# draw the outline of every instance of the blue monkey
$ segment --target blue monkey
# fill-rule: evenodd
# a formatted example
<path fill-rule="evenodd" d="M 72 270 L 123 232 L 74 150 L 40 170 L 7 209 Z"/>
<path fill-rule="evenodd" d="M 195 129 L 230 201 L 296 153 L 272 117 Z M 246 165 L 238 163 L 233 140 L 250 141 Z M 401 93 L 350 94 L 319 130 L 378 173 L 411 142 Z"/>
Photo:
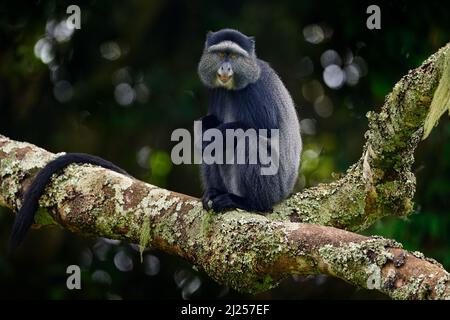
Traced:
<path fill-rule="evenodd" d="M 260 129 L 278 129 L 278 146 L 275 150 L 279 159 L 279 167 L 276 174 L 261 175 L 263 164 L 259 159 L 255 164 L 247 161 L 243 164 L 215 163 L 201 165 L 201 174 L 204 191 L 202 201 L 204 208 L 219 211 L 234 208 L 239 208 L 250 211 L 265 212 L 271 211 L 274 204 L 287 197 L 292 191 L 298 175 L 302 145 L 299 121 L 291 96 L 278 76 L 268 63 L 256 57 L 254 38 L 247 36 L 236 30 L 225 29 L 208 33 L 201 59 L 198 66 L 199 77 L 209 91 L 208 115 L 201 119 L 203 133 L 212 128 L 218 129 L 226 140 L 226 129 L 255 129 L 258 133 Z M 246 141 L 245 148 L 250 150 L 250 142 Z M 209 144 L 204 142 L 202 146 L 203 152 Z"/>
<path fill-rule="evenodd" d="M 275 203 L 283 199 L 291 192 L 296 181 L 302 145 L 298 120 L 294 105 L 288 92 L 279 78 L 266 62 L 256 58 L 254 39 L 234 30 L 226 29 L 208 35 L 198 70 L 201 80 L 210 90 L 209 115 L 202 119 L 203 130 L 215 128 L 223 132 L 227 129 L 279 129 L 279 147 L 276 151 L 279 159 L 279 167 L 276 175 L 261 175 L 262 163 L 250 164 L 222 164 L 202 165 L 202 179 L 205 190 L 202 201 L 205 208 L 218 211 L 230 208 L 240 208 L 248 210 L 264 212 L 269 211 Z M 59 172 L 72 163 L 87 163 L 107 168 L 125 174 L 124 170 L 105 160 L 88 154 L 68 153 L 50 162 L 39 172 L 26 192 L 20 209 L 15 218 L 10 238 L 10 251 L 20 244 L 33 222 L 39 200 L 52 175 Z"/>

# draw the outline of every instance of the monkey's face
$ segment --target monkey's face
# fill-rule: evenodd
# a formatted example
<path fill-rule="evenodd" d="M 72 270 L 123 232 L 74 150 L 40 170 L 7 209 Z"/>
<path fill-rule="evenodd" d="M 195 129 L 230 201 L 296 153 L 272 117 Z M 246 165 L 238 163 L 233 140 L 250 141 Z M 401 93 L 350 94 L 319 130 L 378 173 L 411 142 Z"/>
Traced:
<path fill-rule="evenodd" d="M 199 64 L 198 71 L 200 78 L 205 85 L 211 88 L 224 88 L 230 90 L 237 90 L 245 88 L 249 84 L 257 81 L 261 72 L 254 54 L 250 54 L 234 43 L 230 41 L 225 41 L 205 49 Z"/>

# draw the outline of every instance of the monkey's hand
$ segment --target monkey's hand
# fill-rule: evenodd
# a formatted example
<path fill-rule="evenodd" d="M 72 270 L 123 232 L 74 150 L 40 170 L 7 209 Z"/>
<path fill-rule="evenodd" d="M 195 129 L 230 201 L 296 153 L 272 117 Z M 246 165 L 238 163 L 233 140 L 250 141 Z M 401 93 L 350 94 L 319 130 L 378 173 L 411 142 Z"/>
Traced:
<path fill-rule="evenodd" d="M 250 128 L 249 127 L 249 126 L 240 121 L 236 121 L 234 122 L 228 122 L 219 124 L 216 128 L 221 131 L 221 133 L 225 136 L 227 128 L 228 129 L 232 129 L 234 130 L 241 129 L 245 131 Z"/>
<path fill-rule="evenodd" d="M 219 190 L 214 188 L 209 188 L 209 189 L 205 191 L 202 197 L 202 201 L 203 207 L 204 209 L 208 210 L 212 209 L 212 199 L 216 197 L 218 195 L 222 193 L 224 193 Z"/>
<path fill-rule="evenodd" d="M 201 118 L 202 124 L 202 128 L 203 132 L 209 129 L 214 128 L 215 128 L 221 124 L 221 123 L 217 118 L 215 115 L 211 114 Z"/>

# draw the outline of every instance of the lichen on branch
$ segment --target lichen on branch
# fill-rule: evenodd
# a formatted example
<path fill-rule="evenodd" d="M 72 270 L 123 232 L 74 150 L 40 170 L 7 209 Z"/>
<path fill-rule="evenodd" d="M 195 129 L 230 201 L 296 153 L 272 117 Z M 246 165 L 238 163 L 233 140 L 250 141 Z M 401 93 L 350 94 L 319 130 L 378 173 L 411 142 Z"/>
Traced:
<path fill-rule="evenodd" d="M 271 218 L 277 220 L 287 220 L 299 222 L 316 223 L 354 231 L 358 231 L 366 229 L 379 219 L 387 215 L 406 216 L 413 212 L 413 199 L 416 181 L 411 169 L 414 162 L 414 152 L 423 135 L 425 124 L 438 117 L 434 113 L 443 114 L 436 110 L 437 106 L 448 109 L 450 86 L 450 43 L 428 58 L 420 67 L 411 71 L 398 82 L 387 97 L 380 111 L 370 111 L 367 115 L 369 122 L 369 128 L 365 134 L 366 142 L 360 159 L 348 169 L 345 175 L 339 180 L 307 189 L 294 195 L 278 206 Z"/>

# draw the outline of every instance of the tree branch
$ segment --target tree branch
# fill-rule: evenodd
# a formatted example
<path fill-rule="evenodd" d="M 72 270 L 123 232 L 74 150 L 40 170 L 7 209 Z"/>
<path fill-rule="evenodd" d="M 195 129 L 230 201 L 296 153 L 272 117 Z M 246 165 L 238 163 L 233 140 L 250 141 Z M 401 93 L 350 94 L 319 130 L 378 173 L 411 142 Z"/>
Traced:
<path fill-rule="evenodd" d="M 419 68 L 412 71 L 396 85 L 379 113 L 369 113 L 369 129 L 366 135 L 367 140 L 361 159 L 348 170 L 345 176 L 337 181 L 308 189 L 294 195 L 276 207 L 273 214 L 266 217 L 237 210 L 218 215 L 204 210 L 198 199 L 159 188 L 105 169 L 86 165 L 71 165 L 61 174 L 53 178 L 40 201 L 41 208 L 35 220 L 39 224 L 58 224 L 76 233 L 119 239 L 156 248 L 183 258 L 203 270 L 219 282 L 239 290 L 253 293 L 269 289 L 286 275 L 323 273 L 341 278 L 358 286 L 376 289 L 398 299 L 450 299 L 450 275 L 434 260 L 424 258 L 422 254 L 406 252 L 397 242 L 377 237 L 366 237 L 340 229 L 362 230 L 381 217 L 390 214 L 402 216 L 411 213 L 415 182 L 411 169 L 414 150 L 422 135 L 422 128 L 434 105 L 441 105 L 434 100 L 448 101 L 445 90 L 448 83 L 450 44 L 432 56 Z M 23 194 L 38 171 L 57 156 L 28 143 L 14 141 L 0 135 L 0 204 L 16 211 L 20 207 Z"/>
<path fill-rule="evenodd" d="M 450 109 L 450 43 L 429 58 L 418 68 L 412 70 L 395 85 L 393 90 L 386 98 L 380 112 L 376 113 L 372 111 L 367 114 L 369 121 L 369 130 L 365 133 L 366 141 L 361 158 L 349 168 L 345 176 L 334 182 L 310 188 L 294 195 L 279 206 L 272 217 L 273 219 L 322 224 L 352 231 L 358 231 L 366 229 L 379 219 L 387 215 L 406 216 L 412 212 L 413 206 L 412 198 L 415 192 L 415 177 L 410 168 L 414 162 L 414 152 L 422 137 L 424 124 L 428 128 L 426 134 L 434 127 L 443 112 Z"/>

